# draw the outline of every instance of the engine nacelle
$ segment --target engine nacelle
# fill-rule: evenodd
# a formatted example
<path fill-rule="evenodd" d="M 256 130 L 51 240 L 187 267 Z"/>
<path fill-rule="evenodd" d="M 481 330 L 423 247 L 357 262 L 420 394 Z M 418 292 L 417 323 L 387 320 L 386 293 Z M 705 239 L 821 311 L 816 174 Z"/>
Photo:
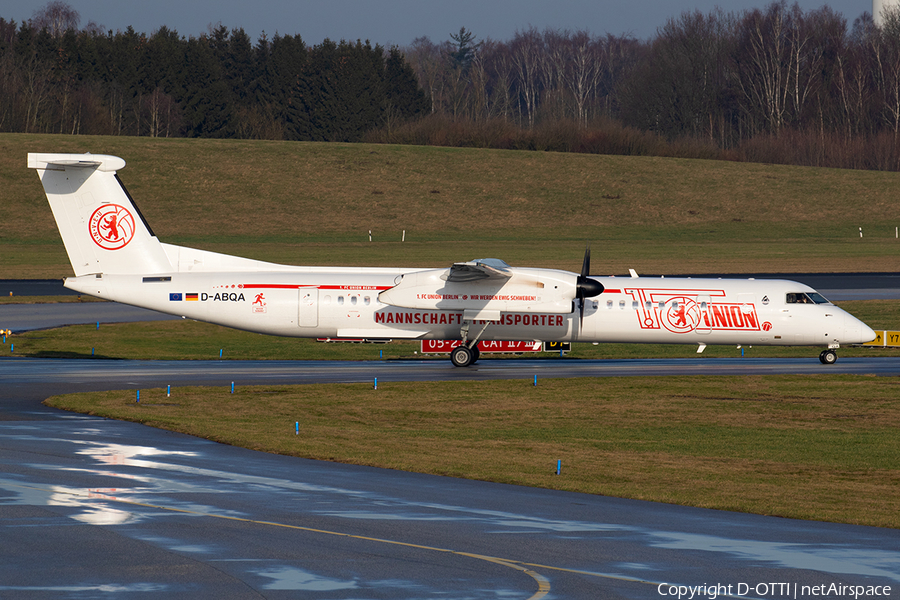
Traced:
<path fill-rule="evenodd" d="M 438 269 L 419 271 L 403 275 L 401 280 L 392 288 L 381 293 L 378 298 L 382 303 L 405 308 L 427 310 L 493 311 L 523 313 L 568 314 L 574 310 L 572 302 L 575 297 L 577 275 L 569 272 L 544 269 L 522 269 L 510 268 L 511 275 L 507 278 L 460 282 L 447 281 L 449 269 Z"/>

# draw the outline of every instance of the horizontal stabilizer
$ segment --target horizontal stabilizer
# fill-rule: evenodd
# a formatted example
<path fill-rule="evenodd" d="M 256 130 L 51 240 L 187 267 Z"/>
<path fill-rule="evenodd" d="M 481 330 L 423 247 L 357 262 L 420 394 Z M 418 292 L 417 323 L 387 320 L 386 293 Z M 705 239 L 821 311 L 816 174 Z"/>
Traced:
<path fill-rule="evenodd" d="M 60 169 L 69 168 L 92 168 L 104 172 L 115 172 L 125 167 L 125 161 L 118 157 L 107 155 L 93 155 L 88 153 L 83 155 L 63 154 L 50 154 L 28 153 L 28 168 L 39 169 L 44 169 L 56 167 Z"/>

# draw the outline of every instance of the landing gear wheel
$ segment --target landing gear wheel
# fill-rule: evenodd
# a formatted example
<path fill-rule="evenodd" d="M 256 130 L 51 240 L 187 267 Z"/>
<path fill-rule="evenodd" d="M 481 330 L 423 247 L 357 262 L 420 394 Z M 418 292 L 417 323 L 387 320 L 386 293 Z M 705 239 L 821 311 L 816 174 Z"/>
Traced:
<path fill-rule="evenodd" d="M 470 349 L 473 355 L 472 359 L 470 363 L 470 364 L 474 364 L 480 357 L 480 351 L 477 346 L 477 343 L 475 346 Z"/>
<path fill-rule="evenodd" d="M 838 357 L 834 350 L 829 349 L 821 352 L 819 356 L 819 359 L 822 364 L 830 365 L 835 363 Z"/>
<path fill-rule="evenodd" d="M 461 345 L 454 348 L 451 352 L 451 360 L 454 365 L 458 367 L 466 367 L 472 364 L 475 360 L 475 356 L 472 350 L 466 346 Z"/>

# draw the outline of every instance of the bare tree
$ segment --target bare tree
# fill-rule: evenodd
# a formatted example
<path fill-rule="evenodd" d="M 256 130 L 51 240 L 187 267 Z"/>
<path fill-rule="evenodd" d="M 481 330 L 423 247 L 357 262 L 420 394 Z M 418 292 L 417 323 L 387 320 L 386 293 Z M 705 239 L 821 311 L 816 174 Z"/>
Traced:
<path fill-rule="evenodd" d="M 882 20 L 883 26 L 877 29 L 870 38 L 870 52 L 873 59 L 873 73 L 883 108 L 882 113 L 885 120 L 889 125 L 896 139 L 900 133 L 900 8 L 890 7 L 882 10 Z"/>
<path fill-rule="evenodd" d="M 541 60 L 543 53 L 542 39 L 536 28 L 532 27 L 522 33 L 517 31 L 511 44 L 512 58 L 520 94 L 524 103 L 526 117 L 529 128 L 534 126 L 538 96 L 541 88 Z"/>
<path fill-rule="evenodd" d="M 474 119 L 488 119 L 491 115 L 491 107 L 489 75 L 484 53 L 482 52 L 477 52 L 469 63 L 469 73 L 471 104 L 472 115 Z M 482 42 L 481 47 L 485 46 Z"/>
<path fill-rule="evenodd" d="M 34 12 L 31 21 L 32 26 L 38 30 L 47 29 L 54 38 L 60 38 L 68 30 L 77 30 L 80 20 L 80 14 L 68 4 L 60 0 L 51 0 L 42 8 Z"/>
<path fill-rule="evenodd" d="M 503 43 L 490 43 L 482 54 L 486 62 L 490 62 L 490 67 L 485 67 L 492 74 L 491 101 L 491 116 L 500 116 L 508 119 L 514 117 L 514 85 L 515 76 L 512 58 L 509 46 Z"/>
<path fill-rule="evenodd" d="M 443 78 L 441 74 L 441 54 L 439 46 L 435 44 L 427 37 L 422 36 L 413 40 L 412 45 L 402 51 L 412 66 L 420 85 L 427 91 L 431 100 L 431 112 L 436 113 L 438 109 L 443 90 Z"/>
<path fill-rule="evenodd" d="M 766 14 L 757 9 L 747 13 L 742 24 L 742 46 L 738 55 L 737 81 L 746 113 L 752 117 L 761 115 L 770 132 L 776 133 L 780 131 L 784 123 L 788 89 L 789 68 L 788 63 L 788 39 L 785 2 L 776 2 L 768 7 Z"/>
<path fill-rule="evenodd" d="M 862 132 L 862 125 L 866 115 L 866 106 L 871 95 L 871 79 L 869 70 L 866 66 L 864 54 L 858 44 L 854 44 L 835 57 L 835 89 L 845 136 L 849 138 Z"/>
<path fill-rule="evenodd" d="M 25 108 L 24 113 L 24 129 L 25 133 L 34 132 L 40 132 L 39 121 L 44 113 L 43 109 L 50 91 L 53 67 L 50 62 L 39 59 L 36 53 L 32 52 L 20 58 L 17 66 L 21 73 L 22 92 Z"/>
<path fill-rule="evenodd" d="M 576 121 L 582 126 L 586 126 L 588 118 L 587 109 L 587 104 L 590 97 L 595 95 L 602 75 L 604 58 L 602 45 L 593 40 L 587 31 L 579 31 L 567 41 L 568 59 L 566 63 L 567 67 L 563 72 L 565 81 L 574 101 Z"/>
<path fill-rule="evenodd" d="M 566 117 L 568 112 L 565 77 L 565 73 L 567 69 L 569 32 L 546 28 L 543 33 L 541 39 L 542 48 L 539 63 L 542 84 L 540 103 L 540 111 L 543 116 L 558 120 Z"/>

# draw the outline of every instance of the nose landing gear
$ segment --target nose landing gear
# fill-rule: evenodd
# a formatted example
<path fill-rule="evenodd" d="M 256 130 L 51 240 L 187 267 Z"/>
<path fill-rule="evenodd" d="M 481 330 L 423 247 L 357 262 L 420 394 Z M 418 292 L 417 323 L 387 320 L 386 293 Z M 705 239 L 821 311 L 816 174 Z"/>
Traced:
<path fill-rule="evenodd" d="M 830 365 L 835 363 L 838 357 L 834 349 L 827 349 L 820 352 L 819 359 L 822 364 Z"/>

